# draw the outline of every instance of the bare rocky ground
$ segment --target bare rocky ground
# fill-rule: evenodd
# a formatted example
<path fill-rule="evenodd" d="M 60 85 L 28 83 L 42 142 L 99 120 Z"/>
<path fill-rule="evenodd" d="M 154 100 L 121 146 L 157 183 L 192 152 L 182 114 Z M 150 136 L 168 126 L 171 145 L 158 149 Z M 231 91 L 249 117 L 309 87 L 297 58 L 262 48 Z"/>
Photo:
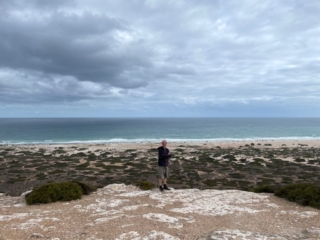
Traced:
<path fill-rule="evenodd" d="M 156 189 L 148 191 L 142 191 L 131 185 L 117 184 L 111 184 L 79 200 L 68 202 L 59 202 L 50 204 L 29 206 L 25 204 L 24 197 L 18 197 L 0 196 L 0 239 L 11 240 L 33 239 L 68 240 L 76 239 L 83 240 L 117 239 L 121 240 L 130 239 L 140 240 L 157 239 L 257 239 L 263 240 L 272 239 L 320 239 L 320 229 L 319 210 L 308 207 L 303 207 L 291 202 L 276 197 L 271 194 L 263 194 L 234 190 L 209 190 L 188 189 L 167 191 L 163 194 Z"/>

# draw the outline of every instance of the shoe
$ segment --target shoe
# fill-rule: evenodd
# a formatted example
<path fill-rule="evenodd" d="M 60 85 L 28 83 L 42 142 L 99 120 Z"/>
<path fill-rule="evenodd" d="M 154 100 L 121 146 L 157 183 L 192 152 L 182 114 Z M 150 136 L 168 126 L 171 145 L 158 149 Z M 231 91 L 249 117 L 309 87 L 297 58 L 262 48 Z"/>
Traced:
<path fill-rule="evenodd" d="M 161 186 L 159 186 L 159 189 L 162 193 L 164 190 L 165 189 Z"/>
<path fill-rule="evenodd" d="M 170 189 L 169 189 L 167 185 L 165 184 L 163 187 L 164 190 L 172 190 Z"/>

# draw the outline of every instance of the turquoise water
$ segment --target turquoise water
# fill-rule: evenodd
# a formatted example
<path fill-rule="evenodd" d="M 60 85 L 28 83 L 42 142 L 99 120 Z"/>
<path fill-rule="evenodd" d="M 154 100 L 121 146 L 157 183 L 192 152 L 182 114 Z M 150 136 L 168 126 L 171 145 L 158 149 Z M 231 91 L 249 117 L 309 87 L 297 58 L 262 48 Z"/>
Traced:
<path fill-rule="evenodd" d="M 46 143 L 67 143 L 90 142 L 94 143 L 115 142 L 158 142 L 163 139 L 170 141 L 221 141 L 251 139 L 320 139 L 320 118 L 76 118 L 72 119 L 60 118 L 36 118 L 34 119 L 0 119 L 0 144 Z"/>

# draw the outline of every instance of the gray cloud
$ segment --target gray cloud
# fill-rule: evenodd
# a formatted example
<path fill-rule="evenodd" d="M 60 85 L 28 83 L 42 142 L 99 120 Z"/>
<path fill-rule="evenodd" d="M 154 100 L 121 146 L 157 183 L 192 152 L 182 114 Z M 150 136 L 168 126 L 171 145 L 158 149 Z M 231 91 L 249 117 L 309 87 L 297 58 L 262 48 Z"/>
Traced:
<path fill-rule="evenodd" d="M 124 110 L 144 105 L 148 109 L 155 109 L 159 106 L 174 106 L 178 109 L 201 109 L 209 111 L 216 106 L 247 106 L 279 106 L 278 101 L 288 106 L 296 104 L 304 108 L 320 97 L 320 59 L 318 15 L 320 11 L 320 3 L 316 0 L 305 1 L 273 0 L 261 1 L 255 0 L 235 1 L 162 1 L 158 0 L 132 1 L 69 0 L 65 1 L 12 1 L 6 0 L 2 2 L 0 25 L 0 102 L 4 104 L 40 103 L 71 104 L 93 101 L 110 106 L 116 105 Z"/>
<path fill-rule="evenodd" d="M 90 81 L 107 82 L 124 87 L 129 86 L 137 86 L 146 85 L 142 80 L 133 84 L 127 79 L 121 79 L 121 74 L 125 71 L 134 71 L 142 66 L 149 66 L 147 58 L 138 56 L 139 49 L 144 52 L 142 45 L 138 42 L 134 42 L 125 49 L 119 44 L 114 32 L 117 31 L 125 31 L 126 27 L 119 20 L 113 19 L 103 15 L 97 16 L 89 13 L 85 13 L 79 16 L 75 15 L 69 15 L 62 13 L 53 13 L 46 17 L 31 17 L 31 20 L 17 19 L 16 23 L 10 19 L 5 19 L 0 23 L 1 27 L 0 51 L 4 53 L 0 60 L 1 66 L 9 68 L 35 70 L 53 74 L 66 75 L 70 75 L 75 77 L 81 81 Z"/>

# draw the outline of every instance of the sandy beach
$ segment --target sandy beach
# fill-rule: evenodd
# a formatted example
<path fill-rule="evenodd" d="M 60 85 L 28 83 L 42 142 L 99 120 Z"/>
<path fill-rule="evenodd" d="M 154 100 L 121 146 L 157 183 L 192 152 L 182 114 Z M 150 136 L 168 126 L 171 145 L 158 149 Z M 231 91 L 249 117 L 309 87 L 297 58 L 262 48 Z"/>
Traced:
<path fill-rule="evenodd" d="M 147 151 L 161 146 L 161 143 L 149 142 L 116 142 L 112 143 L 81 143 L 59 144 L 8 144 L 0 145 L 0 151 L 4 149 L 13 149 L 18 157 L 20 151 L 29 151 L 34 153 L 40 150 L 46 150 L 47 154 L 54 153 L 56 149 L 64 149 L 70 155 L 80 152 L 84 152 L 88 153 L 93 152 L 98 153 L 103 150 L 120 151 L 132 150 L 143 151 Z M 206 142 L 198 141 L 174 142 L 168 142 L 168 147 L 173 154 L 176 148 L 200 148 L 206 149 L 219 147 L 224 148 L 237 148 L 253 144 L 257 147 L 262 148 L 280 148 L 284 147 L 293 148 L 297 147 L 312 148 L 316 148 L 320 147 L 320 139 L 312 139 L 304 140 L 298 139 L 300 140 L 253 140 L 219 141 L 204 141 Z M 156 153 L 154 157 L 157 157 Z"/>
<path fill-rule="evenodd" d="M 132 150 L 147 150 L 161 146 L 161 143 L 149 142 L 115 142 L 111 143 L 81 143 L 59 144 L 8 144 L 0 145 L 0 149 L 10 148 L 14 148 L 18 151 L 22 150 L 29 150 L 35 152 L 40 149 L 45 149 L 52 152 L 56 149 L 62 148 L 68 150 L 70 154 L 78 151 L 73 149 L 86 148 L 86 152 L 87 152 L 105 149 L 114 150 L 119 150 L 119 151 L 131 149 Z M 181 146 L 190 148 L 194 147 L 203 148 L 213 148 L 217 147 L 226 148 L 237 148 L 241 146 L 249 145 L 253 143 L 259 147 L 265 147 L 280 148 L 285 146 L 289 148 L 300 147 L 313 147 L 315 148 L 320 147 L 320 139 L 308 139 L 304 140 L 298 139 L 300 140 L 246 140 L 224 141 L 202 141 L 168 142 L 168 148 L 172 151 Z"/>

